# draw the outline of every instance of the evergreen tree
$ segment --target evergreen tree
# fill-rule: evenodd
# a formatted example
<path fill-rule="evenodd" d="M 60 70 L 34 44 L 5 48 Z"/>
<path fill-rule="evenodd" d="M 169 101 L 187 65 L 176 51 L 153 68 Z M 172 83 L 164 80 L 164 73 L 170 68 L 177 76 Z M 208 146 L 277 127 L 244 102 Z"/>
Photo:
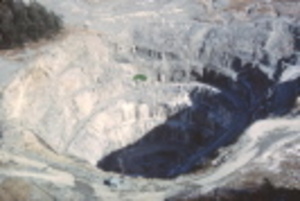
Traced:
<path fill-rule="evenodd" d="M 62 27 L 62 22 L 60 18 L 52 12 L 47 11 L 42 5 L 34 1 L 31 2 L 27 5 L 20 0 L 0 0 L 0 49 L 15 48 L 13 47 L 22 46 L 25 42 L 36 41 L 41 38 L 48 38 L 52 36 L 56 33 L 60 31 Z"/>

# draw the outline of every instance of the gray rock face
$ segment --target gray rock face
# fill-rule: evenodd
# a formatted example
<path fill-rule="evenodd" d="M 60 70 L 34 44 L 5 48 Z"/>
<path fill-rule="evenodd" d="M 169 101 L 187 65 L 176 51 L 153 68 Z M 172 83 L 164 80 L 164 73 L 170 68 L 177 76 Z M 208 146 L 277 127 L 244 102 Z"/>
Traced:
<path fill-rule="evenodd" d="M 37 184 L 54 200 L 163 200 L 170 196 L 184 191 L 196 197 L 199 192 L 204 192 L 223 185 L 242 185 L 244 180 L 233 182 L 243 174 L 251 181 L 245 172 L 250 172 L 254 169 L 269 172 L 257 175 L 258 179 L 281 169 L 281 163 L 286 144 L 296 152 L 299 129 L 299 61 L 299 34 L 300 26 L 297 11 L 300 7 L 298 2 L 290 1 L 220 0 L 216 1 L 188 0 L 153 1 L 117 0 L 111 1 L 81 0 L 76 2 L 69 0 L 62 1 L 44 0 L 42 4 L 62 15 L 66 27 L 64 33 L 52 41 L 47 41 L 36 44 L 28 44 L 24 49 L 1 52 L 0 60 L 1 112 L 2 137 L 0 143 L 2 156 L 0 175 L 4 183 L 7 176 L 21 178 Z M 143 179 L 139 177 L 174 178 L 167 181 Z M 97 170 L 96 165 L 104 170 L 119 173 L 115 174 Z M 18 167 L 11 167 L 10 161 L 16 163 Z M 200 168 L 203 172 L 190 173 Z M 270 157 L 278 152 L 276 160 Z M 128 177 L 123 174 L 138 177 Z M 61 190 L 66 189 L 65 195 Z M 177 177 L 187 173 L 191 174 Z"/>

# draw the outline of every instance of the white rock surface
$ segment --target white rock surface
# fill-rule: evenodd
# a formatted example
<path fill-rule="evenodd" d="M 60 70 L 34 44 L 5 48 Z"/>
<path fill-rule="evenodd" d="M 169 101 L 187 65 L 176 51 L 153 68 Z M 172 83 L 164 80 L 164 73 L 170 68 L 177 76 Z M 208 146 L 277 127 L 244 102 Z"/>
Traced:
<path fill-rule="evenodd" d="M 42 189 L 50 194 L 49 200 L 76 200 L 80 201 L 107 200 L 162 200 L 186 189 L 198 189 L 205 184 L 205 191 L 230 182 L 236 178 L 235 172 L 239 171 L 258 163 L 274 163 L 268 160 L 273 153 L 278 152 L 287 144 L 297 140 L 299 132 L 299 114 L 290 119 L 266 120 L 250 127 L 237 143 L 225 151 L 225 159 L 221 156 L 215 161 L 219 166 L 200 175 L 191 175 L 168 181 L 136 179 L 103 172 L 94 168 L 97 161 L 112 152 L 135 142 L 152 129 L 163 123 L 171 116 L 192 105 L 190 94 L 195 89 L 209 89 L 218 93 L 214 87 L 194 82 L 188 82 L 189 78 L 183 73 L 209 65 L 215 68 L 222 66 L 225 73 L 234 78 L 235 74 L 228 68 L 235 56 L 242 58 L 243 62 L 259 62 L 266 54 L 270 56 L 269 61 L 264 70 L 271 75 L 278 59 L 291 56 L 294 52 L 294 36 L 288 31 L 291 25 L 299 23 L 295 13 L 300 7 L 299 3 L 293 3 L 293 9 L 289 10 L 279 1 L 255 1 L 229 0 L 215 1 L 193 0 L 157 0 L 153 1 L 123 0 L 50 0 L 39 0 L 42 4 L 60 14 L 65 22 L 65 29 L 62 34 L 51 41 L 43 41 L 36 45 L 28 44 L 23 50 L 2 51 L 0 59 L 1 118 L 2 136 L 0 143 L 0 182 L 9 177 L 23 179 L 31 185 L 36 182 Z M 290 80 L 300 65 L 290 67 L 283 76 L 282 81 Z M 111 177 L 120 179 L 120 186 L 110 188 L 103 184 Z M 273 139 L 269 134 L 285 127 L 289 127 Z M 134 77 L 140 74 L 147 76 L 147 81 L 136 81 Z M 295 135 L 285 136 L 291 129 Z M 266 146 L 271 140 L 274 146 Z M 36 196 L 42 193 L 36 190 Z"/>

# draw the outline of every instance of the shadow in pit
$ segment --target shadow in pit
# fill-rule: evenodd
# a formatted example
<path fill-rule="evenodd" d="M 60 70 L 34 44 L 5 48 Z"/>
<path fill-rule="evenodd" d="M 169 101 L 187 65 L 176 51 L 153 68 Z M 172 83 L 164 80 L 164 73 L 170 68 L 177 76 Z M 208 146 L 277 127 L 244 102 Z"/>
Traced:
<path fill-rule="evenodd" d="M 300 90 L 300 78 L 283 83 L 277 84 L 277 78 L 272 80 L 261 71 L 259 67 L 246 64 L 247 66 L 238 70 L 238 75 L 236 81 L 220 73 L 205 69 L 201 75 L 192 71 L 192 76 L 201 83 L 206 83 L 218 88 L 220 92 L 217 93 L 207 89 L 197 88 L 191 92 L 190 97 L 193 105 L 168 118 L 163 124 L 156 127 L 135 143 L 113 152 L 98 162 L 97 167 L 107 171 L 111 171 L 132 176 L 141 176 L 151 178 L 172 178 L 192 171 L 208 165 L 211 158 L 216 157 L 217 149 L 235 142 L 239 136 L 250 124 L 259 119 L 263 119 L 270 115 L 283 115 L 290 111 L 295 102 Z M 274 74 L 281 74 L 282 70 L 279 71 Z M 281 77 L 277 75 L 273 77 Z"/>
<path fill-rule="evenodd" d="M 264 184 L 256 187 L 247 188 L 233 189 L 223 188 L 217 189 L 205 195 L 192 196 L 195 198 L 191 198 L 187 194 L 188 199 L 181 196 L 166 199 L 165 201 L 300 201 L 300 191 L 295 189 L 279 188 L 273 186 L 267 179 Z"/>
<path fill-rule="evenodd" d="M 176 167 L 180 167 L 187 162 L 187 159 L 196 155 L 200 150 L 204 150 L 225 133 L 229 124 L 233 124 L 231 110 L 232 105 L 222 94 L 214 94 L 202 91 L 200 97 L 197 90 L 191 96 L 193 102 L 192 106 L 168 118 L 163 124 L 156 127 L 149 132 L 142 138 L 133 144 L 112 153 L 97 163 L 98 167 L 106 171 L 111 171 L 133 176 L 140 176 L 152 178 L 165 178 L 177 176 L 182 170 L 176 170 L 176 174 L 170 172 Z M 201 165 L 204 165 L 204 158 L 208 157 L 210 153 L 207 153 L 201 157 Z M 202 104 L 195 104 L 200 101 Z M 224 104 L 228 101 L 228 105 Z M 220 115 L 223 111 L 224 115 Z"/>

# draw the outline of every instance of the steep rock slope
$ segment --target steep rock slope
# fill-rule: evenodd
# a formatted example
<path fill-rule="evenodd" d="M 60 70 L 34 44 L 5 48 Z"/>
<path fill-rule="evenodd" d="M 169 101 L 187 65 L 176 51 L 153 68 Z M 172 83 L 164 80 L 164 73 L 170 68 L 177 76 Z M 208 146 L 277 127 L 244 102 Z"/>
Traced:
<path fill-rule="evenodd" d="M 82 200 L 162 200 L 172 195 L 188 197 L 225 185 L 241 185 L 245 181 L 253 182 L 254 178 L 247 176 L 255 169 L 257 173 L 257 183 L 263 177 L 281 170 L 282 153 L 287 142 L 297 162 L 297 143 L 299 131 L 299 106 L 297 100 L 299 93 L 299 24 L 297 12 L 300 7 L 298 2 L 288 1 L 175 1 L 138 1 L 130 0 L 98 1 L 45 1 L 40 2 L 62 15 L 66 25 L 66 31 L 54 41 L 29 45 L 25 49 L 2 52 L 1 68 L 5 76 L 1 77 L 2 98 L 1 103 L 1 123 L 2 127 L 1 150 L 3 167 L 0 174 L 5 187 L 10 181 L 6 177 L 11 176 L 25 179 L 32 188 L 36 182 L 50 199 L 63 200 L 73 199 Z M 138 176 L 151 177 L 173 177 L 199 169 L 203 171 L 187 175 L 168 181 L 142 179 Z M 95 168 L 96 164 L 102 169 L 139 177 L 132 178 L 104 172 Z M 274 184 L 298 187 L 299 183 L 280 183 L 281 179 L 275 179 Z M 31 196 L 47 196 L 33 188 Z M 271 154 L 279 152 L 278 160 L 273 160 Z M 243 175 L 246 180 L 235 181 Z M 17 163 L 17 167 L 10 165 L 10 161 Z M 61 191 L 61 187 L 67 190 L 66 195 Z M 291 167 L 290 172 L 294 174 L 296 169 Z M 14 181 L 25 186 L 24 181 Z"/>

